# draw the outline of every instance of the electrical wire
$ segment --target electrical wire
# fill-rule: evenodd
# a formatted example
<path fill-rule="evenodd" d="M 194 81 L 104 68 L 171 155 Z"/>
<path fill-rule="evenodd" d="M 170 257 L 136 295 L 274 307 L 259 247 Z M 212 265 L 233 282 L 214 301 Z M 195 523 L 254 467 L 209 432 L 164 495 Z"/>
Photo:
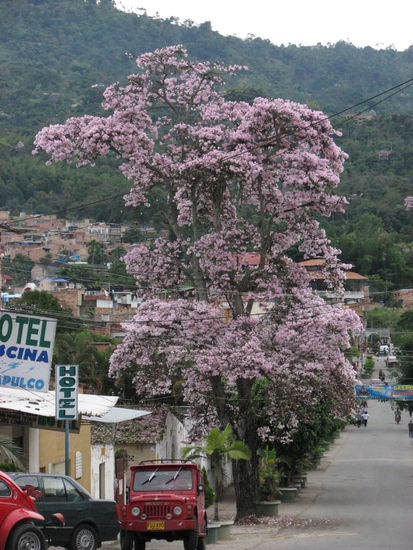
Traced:
<path fill-rule="evenodd" d="M 29 216 L 25 218 L 16 218 L 9 223 L 17 224 L 35 219 L 39 219 L 44 218 L 55 215 L 56 216 L 72 211 L 76 211 L 84 209 L 86 207 L 101 203 L 116 198 L 122 197 L 129 193 L 131 189 L 121 193 L 117 193 L 112 195 L 108 195 L 100 199 L 95 200 L 88 203 L 84 203 L 80 205 L 74 207 L 62 209 L 53 213 L 46 214 L 42 215 L 35 215 Z"/>
<path fill-rule="evenodd" d="M 387 89 L 360 102 L 354 104 L 323 119 L 325 120 L 337 117 L 351 110 L 386 94 L 392 93 L 383 98 L 372 106 L 370 105 L 367 109 L 371 109 L 375 106 L 391 98 L 413 84 L 413 77 L 397 85 Z M 53 215 L 57 215 L 61 213 L 65 213 L 69 211 L 74 211 L 82 209 L 86 206 L 94 205 L 106 201 L 121 197 L 128 193 L 128 191 L 107 196 L 97 200 L 75 207 L 62 209 Z M 37 215 L 24 218 L 19 218 L 13 221 L 13 223 L 21 223 L 30 220 L 49 216 L 52 214 L 46 214 L 42 216 Z M 260 143 L 257 147 L 263 145 L 268 146 L 272 145 L 271 138 L 266 138 L 261 145 Z M 294 132 L 286 133 L 282 136 L 293 134 Z M 247 153 L 249 151 L 245 151 L 234 155 Z M 279 139 L 280 136 L 274 136 L 274 139 Z M 227 160 L 233 156 L 222 159 L 221 160 Z M 365 109 L 359 112 L 358 115 L 365 111 Z M 168 291 L 172 291 L 169 288 Z"/>
<path fill-rule="evenodd" d="M 137 292 L 144 291 L 153 290 L 157 292 L 190 292 L 192 289 L 184 289 L 180 286 L 173 287 L 139 286 L 135 284 L 128 285 L 131 281 L 132 275 L 117 274 L 109 269 L 99 265 L 83 264 L 68 264 L 61 262 L 44 262 L 44 266 L 51 266 L 58 267 L 62 270 L 68 270 L 72 268 L 76 269 L 94 272 L 101 274 L 107 274 L 110 279 L 99 278 L 87 278 L 81 274 L 81 281 L 89 282 L 97 284 L 116 286 L 120 284 L 122 280 L 125 280 L 125 286 L 132 289 Z M 28 273 L 27 270 L 13 267 L 11 259 L 4 258 L 2 263 L 6 268 L 10 272 L 14 271 L 22 273 Z M 241 293 L 235 290 L 220 291 L 210 291 L 214 295 L 242 295 L 246 296 L 248 292 Z M 388 290 L 386 291 L 369 291 L 369 296 L 394 296 L 394 290 Z M 79 279 L 75 279 L 69 275 L 64 275 L 65 278 L 74 282 L 79 282 Z M 209 279 L 203 278 L 204 283 Z M 110 277 L 113 278 L 112 283 Z"/>
<path fill-rule="evenodd" d="M 337 117 L 351 110 L 367 103 L 375 99 L 391 92 L 394 92 L 373 105 L 366 108 L 369 110 L 404 90 L 406 88 L 413 85 L 413 78 L 410 78 L 402 82 L 352 105 L 323 118 L 318 123 Z M 130 189 L 128 191 L 107 196 L 92 202 L 83 204 L 76 207 L 62 209 L 53 215 L 57 215 L 61 213 L 65 213 L 69 211 L 80 210 L 87 206 L 89 206 L 124 196 L 130 192 Z M 24 218 L 17 218 L 11 222 L 13 223 L 21 223 L 28 220 L 49 216 L 54 214 L 46 214 L 44 215 L 37 215 Z M 243 154 L 245 154 L 249 151 L 243 151 L 222 159 L 221 162 Z M 273 139 L 278 139 L 281 137 L 286 137 L 295 133 L 293 132 L 288 132 L 274 137 Z M 267 138 L 265 141 L 266 145 L 271 145 L 271 138 Z M 356 115 L 357 116 L 365 111 L 365 109 Z M 262 146 L 262 144 L 256 146 L 257 148 Z M 310 123 L 307 127 L 311 127 Z"/>
<path fill-rule="evenodd" d="M 168 325 L 175 326 L 181 323 L 189 323 L 216 320 L 220 320 L 229 321 L 228 317 L 225 315 L 204 316 L 196 318 L 184 318 L 177 320 L 172 319 L 170 320 L 155 321 L 149 320 L 134 320 L 133 323 L 148 324 L 158 324 L 162 326 Z M 338 309 L 342 309 L 339 304 L 333 305 L 325 303 L 319 303 L 321 304 L 303 305 L 299 308 L 301 313 L 310 312 L 316 312 L 321 309 L 332 307 Z M 246 318 L 255 317 L 260 317 L 264 318 L 269 316 L 275 312 L 269 308 L 269 311 L 253 313 L 244 316 Z M 44 310 L 35 306 L 34 305 L 33 310 L 39 313 L 48 313 L 51 317 L 56 317 L 55 312 L 48 310 Z M 21 313 L 23 312 L 15 307 L 15 306 L 11 305 L 7 306 L 7 310 L 14 313 Z M 96 321 L 94 322 L 100 325 L 104 323 L 109 324 L 120 324 L 116 321 Z M 291 295 L 286 295 L 282 298 L 288 299 L 295 296 Z M 88 320 L 80 316 L 79 320 L 83 322 Z M 130 319 L 119 322 L 129 323 L 132 320 Z M 311 315 L 307 318 L 315 317 L 319 314 L 317 312 L 315 315 Z M 73 319 L 73 315 L 67 314 L 68 318 Z M 62 314 L 63 321 L 65 319 L 65 313 Z M 239 316 L 238 318 L 242 318 L 243 316 Z"/>

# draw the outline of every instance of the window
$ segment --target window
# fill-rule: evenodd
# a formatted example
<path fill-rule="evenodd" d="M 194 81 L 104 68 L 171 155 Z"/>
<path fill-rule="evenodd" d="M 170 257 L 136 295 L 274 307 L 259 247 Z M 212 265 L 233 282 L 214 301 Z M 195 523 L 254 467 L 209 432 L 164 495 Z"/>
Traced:
<path fill-rule="evenodd" d="M 23 475 L 14 480 L 21 489 L 26 490 L 27 486 L 31 486 L 36 490 L 42 492 L 42 497 L 40 498 L 43 498 L 43 493 L 40 486 L 39 485 L 39 481 L 37 476 L 31 475 Z"/>
<path fill-rule="evenodd" d="M 5 482 L 1 481 L 0 482 L 0 498 L 6 498 L 11 496 L 11 491 L 9 487 Z"/>
<path fill-rule="evenodd" d="M 75 479 L 78 479 L 82 477 L 82 455 L 81 451 L 77 451 L 75 454 Z"/>
<path fill-rule="evenodd" d="M 148 491 L 157 490 L 161 491 L 184 490 L 191 490 L 193 486 L 193 477 L 192 470 L 186 470 L 182 469 L 178 470 L 162 470 L 158 468 L 135 471 L 133 482 L 133 491 Z"/>
<path fill-rule="evenodd" d="M 43 479 L 44 489 L 44 496 L 46 502 L 53 502 L 66 501 L 66 494 L 65 487 L 63 483 L 63 479 L 45 476 Z"/>
<path fill-rule="evenodd" d="M 66 492 L 67 499 L 69 502 L 73 502 L 83 500 L 83 498 L 81 494 L 77 489 L 69 480 L 65 479 L 63 479 Z"/>

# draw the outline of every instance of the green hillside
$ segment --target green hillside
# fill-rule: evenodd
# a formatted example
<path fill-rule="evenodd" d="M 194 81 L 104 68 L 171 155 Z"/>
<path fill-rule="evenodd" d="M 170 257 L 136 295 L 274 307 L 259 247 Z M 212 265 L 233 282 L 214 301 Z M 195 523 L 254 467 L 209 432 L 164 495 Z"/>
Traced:
<path fill-rule="evenodd" d="M 0 209 L 47 213 L 55 212 L 68 217 L 89 217 L 111 221 L 139 220 L 161 227 L 162 221 L 152 212 L 141 213 L 125 210 L 121 196 L 130 186 L 117 171 L 114 160 L 106 160 L 94 168 L 78 169 L 65 165 L 46 167 L 42 156 L 32 157 L 31 152 L 34 135 L 44 125 L 63 122 L 68 116 L 101 113 L 100 101 L 105 86 L 117 80 L 122 81 L 135 69 L 133 56 L 166 45 L 182 43 L 194 58 L 249 66 L 249 70 L 230 82 L 226 91 L 228 97 L 250 100 L 257 95 L 288 98 L 307 103 L 332 115 L 413 77 L 413 46 L 404 52 L 358 48 L 343 42 L 327 47 L 274 46 L 269 41 L 253 38 L 245 40 L 222 36 L 212 30 L 208 21 L 198 26 L 189 21 L 181 25 L 173 18 L 164 20 L 124 13 L 115 8 L 110 0 L 9 0 L 0 0 Z M 364 274 L 374 273 L 384 285 L 411 286 L 413 269 L 413 215 L 403 209 L 404 196 L 412 194 L 413 156 L 412 140 L 413 84 L 384 101 L 380 97 L 350 111 L 375 108 L 370 119 L 334 117 L 332 123 L 344 133 L 339 143 L 349 155 L 340 191 L 351 199 L 347 214 L 330 221 L 326 226 L 335 243 L 343 249 L 343 257 Z M 103 197 L 116 195 L 113 200 L 99 201 Z"/>
<path fill-rule="evenodd" d="M 413 46 L 405 52 L 359 48 L 342 42 L 330 47 L 278 47 L 258 38 L 245 40 L 222 36 L 212 30 L 208 22 L 196 27 L 190 23 L 179 25 L 172 20 L 164 20 L 124 13 L 115 8 L 110 0 L 103 0 L 98 4 L 93 0 L 0 0 L 0 70 L 1 74 L 0 127 L 5 133 L 18 129 L 23 132 L 32 131 L 47 123 L 60 121 L 67 116 L 98 109 L 102 86 L 121 79 L 134 70 L 134 62 L 126 56 L 125 52 L 137 54 L 166 45 L 182 43 L 195 58 L 248 65 L 250 71 L 234 84 L 237 88 L 252 87 L 264 94 L 317 104 L 329 114 L 335 112 L 413 76 Z M 413 104 L 413 86 L 378 107 L 379 111 L 405 113 L 411 112 Z"/>

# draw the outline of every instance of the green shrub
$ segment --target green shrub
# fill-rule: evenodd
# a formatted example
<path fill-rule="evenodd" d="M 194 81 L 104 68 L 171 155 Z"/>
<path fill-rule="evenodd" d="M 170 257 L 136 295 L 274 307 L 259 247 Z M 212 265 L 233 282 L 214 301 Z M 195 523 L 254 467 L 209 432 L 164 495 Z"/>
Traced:
<path fill-rule="evenodd" d="M 216 494 L 215 496 L 215 492 L 210 485 L 206 469 L 203 467 L 202 469 L 204 477 L 204 486 L 205 504 L 205 508 L 207 508 L 213 504 L 215 500 Z"/>
<path fill-rule="evenodd" d="M 280 464 L 280 460 L 277 456 L 275 449 L 270 449 L 267 445 L 264 449 L 259 449 L 258 454 L 260 456 L 259 469 L 259 481 L 258 496 L 260 501 L 270 501 L 276 499 L 279 493 L 278 488 L 280 484 L 280 473 L 279 468 Z"/>
<path fill-rule="evenodd" d="M 13 463 L 8 463 L 2 462 L 4 463 L 0 463 L 0 470 L 4 472 L 12 472 L 21 471 L 20 469 L 16 467 Z"/>
<path fill-rule="evenodd" d="M 127 457 L 127 453 L 126 449 L 117 449 L 115 452 L 115 458 L 118 459 L 125 458 Z"/>
<path fill-rule="evenodd" d="M 369 376 L 372 374 L 375 366 L 375 363 L 372 357 L 373 356 L 368 355 L 363 367 L 363 373 Z"/>

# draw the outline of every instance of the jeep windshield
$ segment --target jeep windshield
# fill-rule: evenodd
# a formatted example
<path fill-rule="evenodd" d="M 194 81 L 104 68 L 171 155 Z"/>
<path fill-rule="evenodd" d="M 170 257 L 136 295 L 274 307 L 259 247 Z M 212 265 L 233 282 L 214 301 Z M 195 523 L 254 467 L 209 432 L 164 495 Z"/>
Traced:
<path fill-rule="evenodd" d="M 160 491 L 192 490 L 193 486 L 193 472 L 189 469 L 161 469 L 155 468 L 153 469 L 136 470 L 134 474 L 132 490 L 135 491 L 143 491 L 147 492 Z"/>

